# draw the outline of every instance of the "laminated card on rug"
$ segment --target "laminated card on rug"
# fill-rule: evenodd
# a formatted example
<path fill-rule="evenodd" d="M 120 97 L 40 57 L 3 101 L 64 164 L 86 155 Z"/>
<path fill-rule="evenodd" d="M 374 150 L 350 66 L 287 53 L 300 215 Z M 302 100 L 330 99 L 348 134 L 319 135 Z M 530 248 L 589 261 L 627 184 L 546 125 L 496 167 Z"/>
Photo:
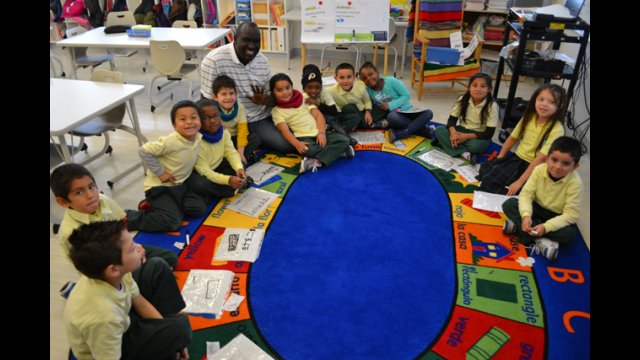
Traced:
<path fill-rule="evenodd" d="M 234 272 L 227 270 L 191 270 L 188 276 L 182 291 L 182 295 L 186 305 L 183 311 L 189 313 L 195 314 L 214 315 L 217 319 L 222 314 L 223 306 L 232 283 Z"/>
<path fill-rule="evenodd" d="M 239 261 L 254 262 L 258 258 L 264 236 L 264 229 L 226 228 L 223 234 L 214 256 L 215 260 Z"/>
<path fill-rule="evenodd" d="M 441 151 L 436 149 L 433 149 L 429 151 L 418 156 L 418 158 L 434 166 L 449 172 L 454 166 L 461 165 L 464 161 L 460 159 L 456 159 Z"/>
<path fill-rule="evenodd" d="M 384 132 L 378 131 L 358 131 L 356 132 L 350 132 L 349 135 L 356 140 L 361 144 L 378 144 L 386 142 L 385 135 L 384 137 Z"/>
<path fill-rule="evenodd" d="M 263 350 L 257 345 L 244 335 L 240 333 L 232 340 L 221 349 L 211 356 L 206 357 L 209 360 L 231 360 L 229 359 L 264 360 L 273 359 L 270 355 Z"/>
<path fill-rule="evenodd" d="M 474 191 L 473 208 L 497 212 L 503 212 L 502 208 L 502 204 L 508 199 L 517 196 L 511 196 L 496 194 L 480 191 Z"/>
<path fill-rule="evenodd" d="M 255 188 L 250 188 L 245 191 L 232 202 L 229 204 L 228 209 L 253 217 L 256 217 L 264 211 L 269 205 L 272 202 L 278 197 L 278 195 L 270 192 Z"/>
<path fill-rule="evenodd" d="M 263 183 L 284 170 L 284 168 L 277 165 L 272 164 L 263 162 L 257 162 L 251 166 L 246 169 L 246 174 L 252 178 L 254 182 L 257 186 L 261 186 Z"/>

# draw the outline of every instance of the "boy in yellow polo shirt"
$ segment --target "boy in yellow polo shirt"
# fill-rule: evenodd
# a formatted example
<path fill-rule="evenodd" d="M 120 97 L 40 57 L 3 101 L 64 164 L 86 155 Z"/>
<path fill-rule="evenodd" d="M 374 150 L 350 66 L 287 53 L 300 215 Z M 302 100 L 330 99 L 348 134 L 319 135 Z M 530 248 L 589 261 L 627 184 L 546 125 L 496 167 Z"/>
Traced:
<path fill-rule="evenodd" d="M 129 231 L 138 230 L 152 232 L 176 231 L 181 227 L 183 216 L 197 217 L 203 215 L 207 208 L 208 200 L 197 194 L 188 186 L 199 152 L 202 136 L 199 132 L 201 125 L 200 112 L 197 104 L 189 100 L 184 100 L 175 104 L 171 110 L 170 116 L 175 131 L 155 141 L 148 142 L 140 147 L 139 154 L 148 172 L 144 183 L 146 206 L 139 206 L 139 210 L 126 210 L 128 221 Z"/>
<path fill-rule="evenodd" d="M 354 67 L 348 63 L 341 63 L 336 68 L 334 77 L 337 83 L 326 89 L 333 98 L 338 109 L 343 114 L 357 114 L 357 117 L 343 117 L 340 124 L 348 133 L 356 128 L 375 129 L 383 129 L 388 128 L 389 124 L 387 120 L 382 118 L 386 115 L 383 111 L 377 108 L 373 108 L 371 99 L 366 89 L 366 85 L 360 80 L 356 78 Z"/>
<path fill-rule="evenodd" d="M 579 217 L 579 210 L 583 187 L 580 177 L 575 171 L 579 166 L 579 161 L 582 154 L 580 141 L 567 136 L 560 136 L 551 145 L 546 162 L 537 166 L 534 170 L 520 193 L 519 198 L 511 198 L 504 202 L 502 206 L 504 212 L 507 216 L 503 229 L 503 233 L 517 233 L 518 241 L 525 245 L 535 242 L 533 249 L 535 253 L 540 254 L 552 261 L 557 258 L 560 243 L 568 244 L 576 237 L 577 229 L 576 223 Z"/>
<path fill-rule="evenodd" d="M 159 258 L 148 260 L 137 281 L 133 279 L 131 272 L 141 267 L 142 256 L 126 227 L 125 220 L 95 222 L 81 226 L 72 233 L 69 239 L 71 244 L 70 257 L 75 267 L 82 275 L 66 304 L 63 316 L 67 336 L 75 357 L 80 360 L 89 359 L 189 359 L 187 347 L 192 337 L 190 322 L 186 316 L 177 314 L 186 306 L 173 274 L 166 262 Z"/>

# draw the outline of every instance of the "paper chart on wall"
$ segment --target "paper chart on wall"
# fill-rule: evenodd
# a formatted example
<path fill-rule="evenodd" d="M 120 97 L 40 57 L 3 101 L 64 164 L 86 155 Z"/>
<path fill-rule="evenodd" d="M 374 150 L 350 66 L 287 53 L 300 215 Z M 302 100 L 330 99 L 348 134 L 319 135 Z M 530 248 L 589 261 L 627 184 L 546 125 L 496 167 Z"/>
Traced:
<path fill-rule="evenodd" d="M 335 33 L 335 7 L 333 1 L 301 0 L 301 43 L 330 43 L 334 41 Z"/>
<path fill-rule="evenodd" d="M 327 44 L 341 42 L 370 42 L 375 41 L 388 42 L 389 18 L 389 0 L 377 0 L 373 1 L 361 0 L 301 0 L 301 43 Z"/>

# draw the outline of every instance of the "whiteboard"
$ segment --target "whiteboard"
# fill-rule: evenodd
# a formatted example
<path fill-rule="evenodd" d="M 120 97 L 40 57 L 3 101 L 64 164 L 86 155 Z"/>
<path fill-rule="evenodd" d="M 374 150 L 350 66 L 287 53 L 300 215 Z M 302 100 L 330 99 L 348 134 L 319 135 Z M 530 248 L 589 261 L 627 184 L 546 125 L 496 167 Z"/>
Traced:
<path fill-rule="evenodd" d="M 301 42 L 322 44 L 331 43 L 356 43 L 389 42 L 389 13 L 390 5 L 389 0 L 300 0 L 301 6 L 301 22 L 302 26 L 301 37 Z"/>

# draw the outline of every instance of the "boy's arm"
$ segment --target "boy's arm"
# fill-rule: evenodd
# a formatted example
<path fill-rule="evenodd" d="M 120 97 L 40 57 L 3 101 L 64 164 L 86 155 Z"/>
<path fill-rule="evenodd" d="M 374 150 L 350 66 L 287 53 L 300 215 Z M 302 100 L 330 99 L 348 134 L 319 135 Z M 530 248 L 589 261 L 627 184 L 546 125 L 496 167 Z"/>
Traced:
<path fill-rule="evenodd" d="M 237 150 L 234 146 L 229 132 L 225 130 L 223 135 L 224 149 L 224 156 L 227 160 L 231 166 L 234 171 L 244 168 L 240 157 Z"/>
<path fill-rule="evenodd" d="M 529 232 L 531 229 L 531 217 L 533 213 L 532 205 L 536 190 L 539 184 L 539 177 L 535 170 L 534 174 L 526 183 L 519 195 L 518 199 L 519 211 L 522 221 L 522 231 Z"/>
<path fill-rule="evenodd" d="M 220 173 L 214 171 L 211 167 L 207 158 L 209 151 L 207 151 L 203 148 L 200 148 L 197 161 L 194 166 L 195 170 L 210 181 L 217 184 L 224 185 L 228 185 L 230 176 Z M 224 154 L 220 154 L 219 156 L 224 156 Z"/>
<path fill-rule="evenodd" d="M 163 319 L 163 317 L 155 307 L 144 297 L 144 296 L 140 295 L 132 299 L 132 303 L 133 307 L 137 314 L 143 318 Z"/>
<path fill-rule="evenodd" d="M 579 216 L 580 203 L 582 198 L 582 188 L 581 183 L 577 182 L 567 185 L 566 200 L 562 214 L 550 219 L 543 224 L 546 232 L 551 232 L 556 231 L 564 227 L 577 223 Z"/>
<path fill-rule="evenodd" d="M 158 176 L 161 182 L 164 183 L 169 181 L 175 184 L 177 180 L 172 174 L 166 171 L 157 159 L 153 154 L 147 151 L 143 145 L 139 150 L 139 155 L 143 163 L 147 169 L 151 171 Z"/>

